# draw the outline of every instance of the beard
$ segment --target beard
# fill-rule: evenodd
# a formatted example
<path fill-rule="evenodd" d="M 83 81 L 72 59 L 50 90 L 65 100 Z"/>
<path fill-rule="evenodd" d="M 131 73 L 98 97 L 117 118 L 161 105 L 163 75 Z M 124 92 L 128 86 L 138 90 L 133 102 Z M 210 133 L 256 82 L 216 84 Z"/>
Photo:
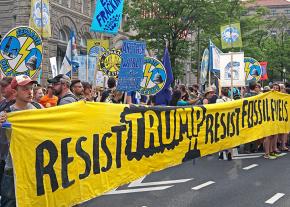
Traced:
<path fill-rule="evenodd" d="M 62 90 L 61 89 L 57 90 L 53 89 L 53 93 L 55 96 L 59 96 L 61 94 Z"/>

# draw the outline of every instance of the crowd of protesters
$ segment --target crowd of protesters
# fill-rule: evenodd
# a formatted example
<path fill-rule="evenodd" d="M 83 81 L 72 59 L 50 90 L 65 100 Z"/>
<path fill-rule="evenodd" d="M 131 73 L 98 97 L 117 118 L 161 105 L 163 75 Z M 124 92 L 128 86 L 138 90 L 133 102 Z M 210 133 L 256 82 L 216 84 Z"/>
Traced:
<path fill-rule="evenodd" d="M 198 85 L 186 86 L 181 84 L 166 90 L 170 97 L 164 98 L 164 103 L 158 103 L 156 96 L 144 96 L 136 92 L 131 92 L 126 94 L 116 89 L 116 80 L 113 78 L 109 78 L 107 84 L 109 88 L 105 89 L 98 87 L 93 87 L 90 83 L 77 80 L 72 80 L 66 75 L 61 74 L 49 80 L 47 87 L 42 87 L 27 76 L 21 75 L 14 77 L 4 77 L 0 82 L 1 93 L 0 94 L 0 123 L 6 122 L 7 117 L 7 113 L 15 111 L 46 108 L 73 103 L 81 100 L 96 102 L 138 104 L 149 105 L 153 106 L 156 105 L 182 106 L 200 105 L 220 103 L 232 101 L 231 96 L 235 100 L 256 95 L 273 90 L 289 94 L 289 84 L 286 88 L 284 84 L 275 83 L 262 88 L 260 84 L 255 82 L 250 82 L 248 88 L 234 88 L 232 93 L 229 88 L 222 88 L 219 95 L 217 89 L 214 85 L 206 88 L 203 92 Z M 249 153 L 253 153 L 260 150 L 265 152 L 264 159 L 275 159 L 280 156 L 281 151 L 289 151 L 288 134 L 276 134 L 244 145 L 244 152 Z M 4 160 L 3 156 L 0 156 L 1 206 L 6 207 L 16 206 L 14 188 L 13 168 L 10 154 L 8 153 Z M 219 153 L 219 158 L 223 160 L 223 155 L 226 154 L 227 161 L 232 159 L 233 149 L 228 149 L 223 152 Z"/>

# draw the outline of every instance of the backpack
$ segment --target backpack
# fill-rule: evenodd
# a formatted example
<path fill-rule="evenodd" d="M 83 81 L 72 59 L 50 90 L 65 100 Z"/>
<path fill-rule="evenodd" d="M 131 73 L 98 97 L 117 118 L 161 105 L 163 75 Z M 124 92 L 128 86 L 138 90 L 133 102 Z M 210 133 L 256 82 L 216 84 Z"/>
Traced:
<path fill-rule="evenodd" d="M 1 103 L 0 101 L 0 112 L 4 111 L 9 112 L 10 112 L 10 106 L 14 104 L 15 104 L 15 100 L 10 101 L 6 102 L 4 99 Z"/>
<path fill-rule="evenodd" d="M 59 105 L 60 101 L 64 98 L 69 97 L 73 98 L 76 102 L 80 100 L 74 95 L 70 93 L 69 93 L 67 94 L 61 98 L 58 99 L 57 105 Z"/>
<path fill-rule="evenodd" d="M 37 109 L 42 109 L 41 105 L 39 103 L 35 102 L 31 102 L 32 105 Z"/>
<path fill-rule="evenodd" d="M 31 104 L 37 109 L 42 109 L 43 108 L 39 103 L 35 102 L 32 101 Z M 12 112 L 10 107 L 13 105 L 9 106 L 9 108 L 5 111 L 8 113 Z"/>

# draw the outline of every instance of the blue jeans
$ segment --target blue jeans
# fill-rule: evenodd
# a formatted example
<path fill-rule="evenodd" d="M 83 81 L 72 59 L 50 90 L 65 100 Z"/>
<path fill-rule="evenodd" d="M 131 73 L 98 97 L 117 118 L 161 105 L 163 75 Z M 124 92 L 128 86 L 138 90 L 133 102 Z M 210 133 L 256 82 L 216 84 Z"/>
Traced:
<path fill-rule="evenodd" d="M 6 174 L 4 171 L 4 173 L 1 184 L 1 207 L 16 207 L 15 189 L 14 184 L 14 179 L 13 174 Z"/>

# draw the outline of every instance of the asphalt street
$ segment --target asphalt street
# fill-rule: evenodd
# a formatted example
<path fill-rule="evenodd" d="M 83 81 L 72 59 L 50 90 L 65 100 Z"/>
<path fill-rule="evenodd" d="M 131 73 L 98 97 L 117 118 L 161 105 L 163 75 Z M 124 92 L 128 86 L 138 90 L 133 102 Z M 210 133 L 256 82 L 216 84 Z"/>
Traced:
<path fill-rule="evenodd" d="M 269 206 L 282 207 L 290 207 L 290 153 L 283 156 L 274 160 L 267 160 L 263 158 L 261 154 L 241 155 L 230 161 L 218 160 L 217 155 L 209 156 L 202 158 L 196 160 L 195 165 L 190 161 L 178 166 L 174 167 L 155 173 L 149 175 L 144 178 L 130 184 L 122 186 L 106 195 L 101 196 L 77 206 L 86 207 L 265 207 Z"/>

